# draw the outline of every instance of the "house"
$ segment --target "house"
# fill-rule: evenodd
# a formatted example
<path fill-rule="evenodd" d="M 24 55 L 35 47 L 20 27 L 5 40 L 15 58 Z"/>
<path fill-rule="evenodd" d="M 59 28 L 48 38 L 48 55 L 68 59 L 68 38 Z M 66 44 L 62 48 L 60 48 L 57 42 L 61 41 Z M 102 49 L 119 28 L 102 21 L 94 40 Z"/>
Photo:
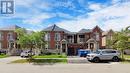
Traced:
<path fill-rule="evenodd" d="M 97 26 L 96 26 L 92 29 L 82 29 L 78 32 L 71 32 L 65 29 L 61 28 L 56 25 L 51 25 L 53 26 L 48 27 L 42 30 L 46 32 L 45 39 L 47 43 L 46 47 L 45 45 L 46 49 L 58 49 L 61 51 L 59 52 L 66 53 L 68 55 L 77 55 L 79 49 L 89 49 L 93 51 L 99 48 L 100 48 L 104 47 L 102 45 L 102 33 L 103 31 Z"/>
<path fill-rule="evenodd" d="M 20 28 L 20 27 L 16 25 L 12 25 L 7 27 L 1 28 L 0 29 L 0 49 L 3 50 L 7 51 L 11 51 L 15 48 L 17 48 L 16 44 L 17 45 L 16 43 L 17 35 L 14 31 L 16 30 L 14 29 Z"/>
<path fill-rule="evenodd" d="M 111 28 L 109 31 L 104 31 L 102 34 L 102 47 L 105 48 L 111 48 L 111 46 L 109 45 L 107 45 L 107 40 L 112 40 L 113 38 L 114 32 Z"/>

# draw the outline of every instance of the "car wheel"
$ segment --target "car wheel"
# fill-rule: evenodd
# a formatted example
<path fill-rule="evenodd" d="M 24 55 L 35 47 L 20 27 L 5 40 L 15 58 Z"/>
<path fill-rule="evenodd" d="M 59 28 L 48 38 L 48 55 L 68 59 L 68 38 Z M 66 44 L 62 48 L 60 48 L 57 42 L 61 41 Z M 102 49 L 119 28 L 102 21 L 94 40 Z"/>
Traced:
<path fill-rule="evenodd" d="M 97 63 L 101 60 L 97 57 L 96 57 L 92 60 L 96 63 Z"/>
<path fill-rule="evenodd" d="M 111 59 L 115 62 L 118 62 L 119 60 L 120 59 L 116 56 Z"/>

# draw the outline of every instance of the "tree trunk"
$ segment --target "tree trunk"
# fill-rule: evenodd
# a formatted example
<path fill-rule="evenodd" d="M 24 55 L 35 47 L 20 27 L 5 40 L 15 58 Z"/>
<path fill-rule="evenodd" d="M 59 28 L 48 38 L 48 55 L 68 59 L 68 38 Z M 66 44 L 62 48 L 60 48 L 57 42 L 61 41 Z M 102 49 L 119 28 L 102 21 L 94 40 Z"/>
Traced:
<path fill-rule="evenodd" d="M 123 61 L 124 59 L 124 50 L 122 48 L 121 53 L 121 57 Z"/>

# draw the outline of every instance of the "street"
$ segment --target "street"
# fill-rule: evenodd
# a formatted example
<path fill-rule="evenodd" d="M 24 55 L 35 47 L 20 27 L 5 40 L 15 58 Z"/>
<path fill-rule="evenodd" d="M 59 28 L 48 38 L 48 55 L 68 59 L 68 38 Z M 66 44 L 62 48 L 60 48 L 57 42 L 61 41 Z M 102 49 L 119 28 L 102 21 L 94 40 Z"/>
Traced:
<path fill-rule="evenodd" d="M 114 63 L 109 64 L 111 63 L 86 63 L 84 64 L 44 64 L 40 65 L 26 64 L 0 64 L 0 73 L 130 73 L 130 64 L 126 64 Z"/>

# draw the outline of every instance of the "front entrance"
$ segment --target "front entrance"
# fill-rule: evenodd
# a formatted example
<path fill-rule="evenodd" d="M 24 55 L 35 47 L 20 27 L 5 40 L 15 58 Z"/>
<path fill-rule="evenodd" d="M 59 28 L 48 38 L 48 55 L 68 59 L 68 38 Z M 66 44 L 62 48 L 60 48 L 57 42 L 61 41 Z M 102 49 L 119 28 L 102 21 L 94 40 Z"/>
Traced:
<path fill-rule="evenodd" d="M 89 39 L 86 43 L 87 50 L 88 49 L 89 49 L 93 51 L 94 51 L 99 48 L 98 42 L 94 39 L 93 38 Z"/>
<path fill-rule="evenodd" d="M 75 49 L 73 48 L 68 48 L 68 56 L 74 56 L 75 54 Z"/>

